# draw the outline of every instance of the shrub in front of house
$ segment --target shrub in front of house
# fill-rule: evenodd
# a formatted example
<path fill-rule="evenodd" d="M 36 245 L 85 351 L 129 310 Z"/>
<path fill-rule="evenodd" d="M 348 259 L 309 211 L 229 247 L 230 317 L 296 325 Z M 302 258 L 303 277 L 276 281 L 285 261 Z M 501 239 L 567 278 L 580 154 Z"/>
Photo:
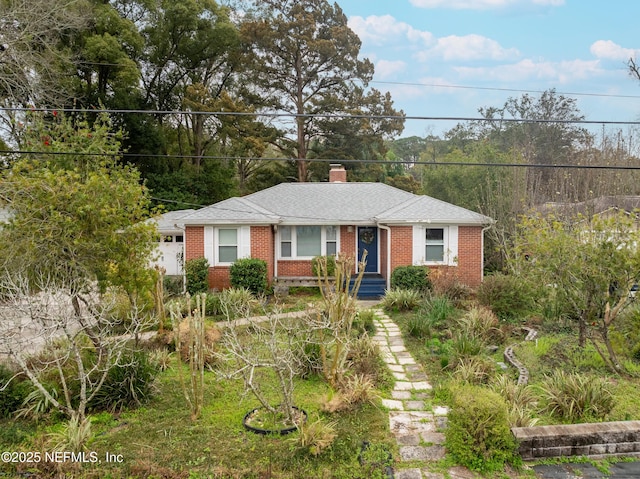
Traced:
<path fill-rule="evenodd" d="M 230 282 L 233 288 L 244 288 L 257 295 L 266 293 L 268 287 L 267 272 L 267 264 L 264 260 L 253 258 L 242 258 L 234 262 L 230 268 Z"/>
<path fill-rule="evenodd" d="M 427 267 L 421 266 L 400 266 L 395 268 L 392 273 L 390 280 L 392 289 L 399 289 L 412 290 L 424 293 L 432 289 L 432 285 L 429 276 L 429 271 Z"/>
<path fill-rule="evenodd" d="M 199 258 L 196 258 L 186 261 L 185 266 L 186 288 L 188 293 L 193 296 L 199 293 L 206 293 L 209 289 L 208 281 L 209 265 L 208 260 L 203 257 Z"/>
<path fill-rule="evenodd" d="M 518 465 L 522 462 L 518 454 L 518 445 L 511 432 L 508 421 L 508 408 L 503 398 L 495 392 L 482 387 L 468 385 L 457 388 L 452 396 L 452 406 L 449 412 L 447 426 L 445 433 L 447 450 L 458 464 L 483 473 L 494 473 L 503 469 L 506 464 Z"/>
<path fill-rule="evenodd" d="M 485 277 L 482 283 L 477 290 L 477 297 L 480 304 L 489 308 L 502 320 L 514 320 L 522 318 L 531 313 L 535 308 L 535 292 L 531 285 L 521 278 L 510 275 L 497 273 Z"/>
<path fill-rule="evenodd" d="M 90 403 L 88 408 L 95 410 L 121 411 L 126 408 L 137 407 L 149 400 L 155 391 L 153 384 L 159 369 L 158 365 L 153 363 L 149 357 L 149 353 L 145 351 L 130 351 L 125 353 L 119 364 L 111 366 L 104 382 Z"/>

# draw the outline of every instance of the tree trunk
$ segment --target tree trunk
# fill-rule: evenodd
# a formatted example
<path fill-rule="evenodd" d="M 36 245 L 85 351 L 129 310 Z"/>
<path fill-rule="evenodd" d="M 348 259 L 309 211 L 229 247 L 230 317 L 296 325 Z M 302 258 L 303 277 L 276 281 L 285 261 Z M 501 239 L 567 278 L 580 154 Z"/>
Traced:
<path fill-rule="evenodd" d="M 304 129 L 304 117 L 297 117 L 297 151 L 298 153 L 297 157 L 298 179 L 299 182 L 306 182 L 308 173 L 307 168 L 308 165 L 306 159 L 306 149 Z"/>

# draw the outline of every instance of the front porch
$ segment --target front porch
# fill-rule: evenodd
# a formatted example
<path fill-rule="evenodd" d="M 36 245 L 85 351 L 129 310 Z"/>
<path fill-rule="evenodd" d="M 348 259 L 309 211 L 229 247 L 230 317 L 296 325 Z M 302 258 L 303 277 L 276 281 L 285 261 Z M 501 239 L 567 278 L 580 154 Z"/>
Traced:
<path fill-rule="evenodd" d="M 365 273 L 362 278 L 357 298 L 371 300 L 380 298 L 384 295 L 386 287 L 386 280 L 381 274 L 375 273 Z M 319 287 L 318 278 L 311 276 L 301 276 L 299 277 L 279 277 L 274 279 L 274 291 L 277 287 L 282 293 L 282 289 L 293 287 Z M 352 290 L 357 276 L 353 274 L 350 280 L 349 290 Z"/>

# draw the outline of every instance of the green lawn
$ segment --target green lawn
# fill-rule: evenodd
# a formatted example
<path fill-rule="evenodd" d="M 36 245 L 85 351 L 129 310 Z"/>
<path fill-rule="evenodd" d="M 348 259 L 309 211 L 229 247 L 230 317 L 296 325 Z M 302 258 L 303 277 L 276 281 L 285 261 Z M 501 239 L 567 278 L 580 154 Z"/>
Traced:
<path fill-rule="evenodd" d="M 102 461 L 98 464 L 86 464 L 79 468 L 67 462 L 61 468 L 69 477 L 104 478 L 150 477 L 161 478 L 205 477 L 236 478 L 371 478 L 371 471 L 361 466 L 357 459 L 363 441 L 395 447 L 388 429 L 388 412 L 377 405 L 366 404 L 346 412 L 325 415 L 320 408 L 329 390 L 325 382 L 315 377 L 297 380 L 294 396 L 297 405 L 307 411 L 310 422 L 321 416 L 336 423 L 337 436 L 331 449 L 316 457 L 297 446 L 298 431 L 286 436 L 262 436 L 246 431 L 242 424 L 243 416 L 259 404 L 249 395 L 242 399 L 243 386 L 240 380 L 221 381 L 211 372 L 206 372 L 205 406 L 200 420 L 192 421 L 181 389 L 175 359 L 170 368 L 158 376 L 156 393 L 151 401 L 142 407 L 114 415 L 102 413 L 95 416 L 92 426 L 93 438 L 87 447 Z M 33 425 L 6 420 L 0 422 L 0 428 L 5 431 L 0 437 L 2 449 L 12 451 L 49 450 L 51 446 L 46 442 L 48 432 L 55 428 L 55 421 L 50 419 L 35 429 Z M 38 468 L 19 467 L 20 472 L 37 472 L 41 478 L 52 466 L 41 464 Z M 121 458 L 122 462 L 106 462 L 107 453 L 112 457 Z M 16 472 L 16 468 L 4 464 L 4 473 Z"/>

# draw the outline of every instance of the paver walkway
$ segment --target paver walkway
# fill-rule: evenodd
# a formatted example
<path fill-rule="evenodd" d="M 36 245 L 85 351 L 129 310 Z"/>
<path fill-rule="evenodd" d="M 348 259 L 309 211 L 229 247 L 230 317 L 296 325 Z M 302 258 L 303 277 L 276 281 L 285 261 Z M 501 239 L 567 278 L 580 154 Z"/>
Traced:
<path fill-rule="evenodd" d="M 384 359 L 396 379 L 395 387 L 390 397 L 382 400 L 383 405 L 390 410 L 390 430 L 396 438 L 399 447 L 400 461 L 412 461 L 413 465 L 418 461 L 427 462 L 442 459 L 445 453 L 443 428 L 446 424 L 447 407 L 431 406 L 430 395 L 431 386 L 423 369 L 405 348 L 400 329 L 382 310 L 375 310 L 375 322 L 377 331 L 373 339 L 379 346 Z M 443 478 L 442 474 L 430 472 L 424 468 L 412 467 L 410 468 L 396 468 L 394 475 L 396 479 L 434 479 Z"/>

